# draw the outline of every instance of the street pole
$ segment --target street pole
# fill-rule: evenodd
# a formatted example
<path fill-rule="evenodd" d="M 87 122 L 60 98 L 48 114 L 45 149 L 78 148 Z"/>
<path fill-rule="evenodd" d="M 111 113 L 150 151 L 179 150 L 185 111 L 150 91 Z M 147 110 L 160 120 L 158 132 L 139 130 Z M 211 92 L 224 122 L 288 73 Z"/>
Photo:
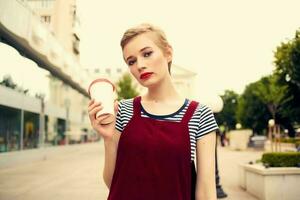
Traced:
<path fill-rule="evenodd" d="M 24 134 L 24 111 L 25 110 L 21 109 L 21 115 L 20 130 L 20 150 L 23 150 L 24 146 L 23 141 L 24 143 L 24 138 L 23 140 Z"/>
<path fill-rule="evenodd" d="M 64 136 L 65 134 L 65 145 L 69 143 L 68 139 L 70 131 L 70 99 L 68 98 L 65 99 L 66 115 L 66 130 Z"/>
<path fill-rule="evenodd" d="M 221 135 L 219 134 L 216 134 L 216 138 L 215 151 L 215 170 L 216 186 L 217 198 L 226 198 L 228 195 L 224 192 L 220 183 L 220 179 L 218 167 L 218 163 L 217 148 L 217 143 L 218 139 L 217 135 Z M 219 132 L 220 133 L 218 129 L 217 132 L 217 133 Z"/>
<path fill-rule="evenodd" d="M 39 131 L 40 129 L 39 136 L 39 147 L 43 147 L 44 146 L 45 134 L 45 103 L 44 99 L 45 97 L 42 93 L 39 97 L 41 101 L 41 105 L 40 120 L 40 126 Z"/>

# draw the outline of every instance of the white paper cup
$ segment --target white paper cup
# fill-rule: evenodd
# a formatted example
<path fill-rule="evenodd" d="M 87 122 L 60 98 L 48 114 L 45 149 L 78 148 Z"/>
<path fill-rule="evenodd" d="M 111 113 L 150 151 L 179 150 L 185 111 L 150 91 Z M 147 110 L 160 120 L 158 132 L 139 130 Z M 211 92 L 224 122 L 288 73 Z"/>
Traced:
<path fill-rule="evenodd" d="M 97 102 L 101 102 L 103 109 L 100 111 L 96 113 L 96 118 L 105 115 L 108 117 L 101 121 L 101 124 L 107 124 L 112 123 L 115 117 L 114 108 L 115 87 L 113 83 L 107 79 L 101 78 L 100 78 L 91 82 L 91 83 L 89 87 L 88 92 L 91 98 L 92 99 L 93 99 Z"/>

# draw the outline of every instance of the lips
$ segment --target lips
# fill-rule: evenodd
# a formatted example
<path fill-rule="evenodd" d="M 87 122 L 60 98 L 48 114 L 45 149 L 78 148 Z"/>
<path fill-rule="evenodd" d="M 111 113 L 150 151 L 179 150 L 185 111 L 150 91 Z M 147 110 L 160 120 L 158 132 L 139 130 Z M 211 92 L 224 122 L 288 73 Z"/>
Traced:
<path fill-rule="evenodd" d="M 150 77 L 153 73 L 151 72 L 148 72 L 144 73 L 140 75 L 140 79 L 146 79 Z"/>

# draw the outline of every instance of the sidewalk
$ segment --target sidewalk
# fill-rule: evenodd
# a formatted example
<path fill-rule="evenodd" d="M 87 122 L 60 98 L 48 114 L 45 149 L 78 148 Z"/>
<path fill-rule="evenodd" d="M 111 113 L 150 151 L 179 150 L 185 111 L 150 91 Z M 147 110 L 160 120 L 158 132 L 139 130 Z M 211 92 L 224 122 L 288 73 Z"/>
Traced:
<path fill-rule="evenodd" d="M 257 198 L 244 191 L 243 189 L 239 187 L 239 164 L 246 163 L 250 161 L 254 161 L 260 158 L 263 152 L 261 151 L 255 151 L 250 149 L 247 151 L 233 151 L 223 147 L 219 147 L 218 150 L 218 159 L 220 178 L 220 182 L 222 186 L 224 191 L 228 194 L 228 197 L 224 199 L 227 200 L 257 200 Z"/>
<path fill-rule="evenodd" d="M 104 151 L 102 142 L 98 143 L 94 143 L 72 146 L 68 147 L 75 149 L 69 153 L 62 154 L 44 161 L 35 162 L 31 164 L 25 164 L 15 167 L 0 170 L 0 200 L 66 200 L 70 199 L 75 200 L 105 200 L 107 196 L 108 192 L 105 185 L 102 180 L 103 158 Z M 237 152 L 219 147 L 218 151 L 219 155 L 219 167 L 221 178 L 221 183 L 228 196 L 225 200 L 257 200 L 247 193 L 238 186 L 238 163 L 243 163 L 260 158 L 261 152 L 250 151 L 242 152 Z"/>

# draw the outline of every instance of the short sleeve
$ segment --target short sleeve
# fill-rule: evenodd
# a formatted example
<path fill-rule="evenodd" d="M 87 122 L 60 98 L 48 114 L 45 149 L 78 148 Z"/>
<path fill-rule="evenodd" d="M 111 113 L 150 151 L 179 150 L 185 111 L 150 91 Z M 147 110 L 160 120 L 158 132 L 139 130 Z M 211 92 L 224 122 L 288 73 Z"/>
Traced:
<path fill-rule="evenodd" d="M 118 106 L 118 110 L 116 118 L 116 123 L 115 128 L 119 131 L 121 132 L 124 131 L 125 128 L 129 122 L 133 115 L 133 99 L 123 99 L 119 101 Z"/>
<path fill-rule="evenodd" d="M 115 127 L 118 131 L 122 132 L 123 131 L 122 118 L 122 103 L 123 105 L 122 99 L 120 102 L 119 100 L 118 106 L 118 110 L 116 118 L 116 123 Z"/>
<path fill-rule="evenodd" d="M 218 129 L 218 126 L 213 113 L 211 109 L 205 105 L 200 105 L 200 118 L 198 130 L 196 135 L 196 139 L 199 139 L 205 135 L 209 133 Z"/>

